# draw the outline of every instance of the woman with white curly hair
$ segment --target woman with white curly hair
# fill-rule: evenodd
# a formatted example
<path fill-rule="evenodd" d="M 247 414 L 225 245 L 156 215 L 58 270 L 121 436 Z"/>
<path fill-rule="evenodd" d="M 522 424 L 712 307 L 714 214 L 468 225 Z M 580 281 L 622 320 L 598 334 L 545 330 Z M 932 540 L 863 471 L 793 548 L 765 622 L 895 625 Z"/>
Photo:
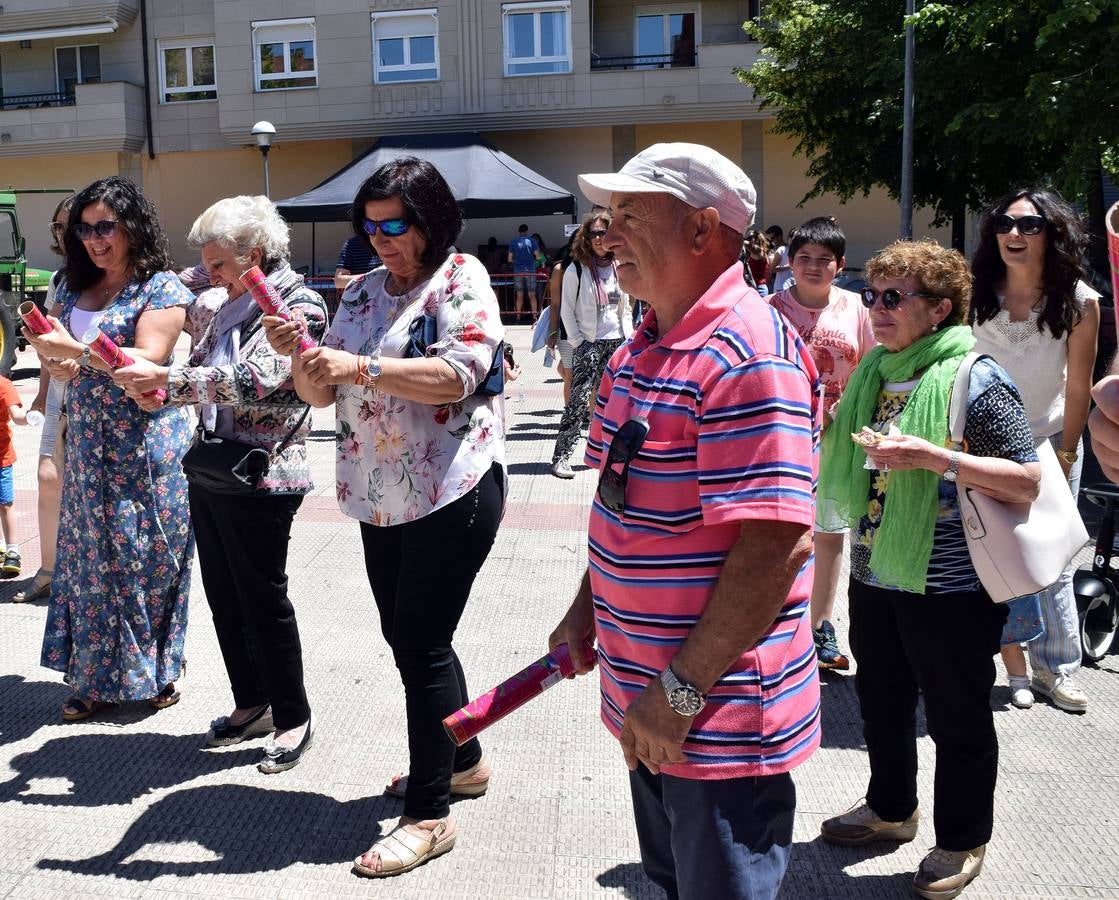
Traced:
<path fill-rule="evenodd" d="M 198 248 L 212 284 L 229 294 L 184 366 L 163 367 L 144 361 L 117 371 L 114 379 L 146 410 L 162 403 L 144 394 L 160 387 L 167 392 L 166 404 L 201 404 L 200 425 L 213 435 L 278 452 L 252 495 L 220 493 L 191 482 L 189 497 L 202 577 L 235 701 L 233 712 L 214 721 L 206 740 L 207 746 L 225 746 L 273 732 L 258 768 L 268 774 L 296 766 L 312 741 L 311 713 L 304 686 L 301 646 L 294 610 L 287 594 L 286 558 L 292 521 L 304 495 L 313 488 L 304 445 L 311 423 L 292 385 L 290 358 L 274 352 L 261 327 L 262 312 L 237 276 L 258 265 L 291 309 L 301 312 L 315 341 L 325 332 L 326 310 L 323 300 L 288 266 L 289 229 L 267 197 L 239 196 L 218 201 L 196 219 L 187 240 Z"/>

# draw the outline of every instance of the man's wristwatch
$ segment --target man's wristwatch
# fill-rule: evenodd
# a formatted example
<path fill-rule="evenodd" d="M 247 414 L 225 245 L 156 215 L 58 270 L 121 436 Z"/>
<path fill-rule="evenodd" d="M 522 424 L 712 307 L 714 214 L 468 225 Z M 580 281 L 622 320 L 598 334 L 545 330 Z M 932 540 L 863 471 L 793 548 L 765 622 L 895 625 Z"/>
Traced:
<path fill-rule="evenodd" d="M 947 468 L 943 475 L 943 479 L 948 482 L 953 483 L 957 481 L 960 457 L 959 451 L 951 451 Z"/>
<path fill-rule="evenodd" d="M 377 382 L 381 376 L 382 370 L 379 354 L 364 359 L 364 364 L 359 364 L 358 376 L 361 383 L 366 389 L 370 389 L 375 388 Z"/>
<path fill-rule="evenodd" d="M 1056 452 L 1058 457 L 1067 464 L 1071 465 L 1077 462 L 1079 458 L 1078 454 L 1076 450 L 1072 450 L 1058 449 Z"/>
<path fill-rule="evenodd" d="M 681 682 L 669 665 L 660 675 L 660 680 L 669 704 L 675 713 L 684 717 L 694 717 L 706 706 L 706 700 L 693 685 Z"/>

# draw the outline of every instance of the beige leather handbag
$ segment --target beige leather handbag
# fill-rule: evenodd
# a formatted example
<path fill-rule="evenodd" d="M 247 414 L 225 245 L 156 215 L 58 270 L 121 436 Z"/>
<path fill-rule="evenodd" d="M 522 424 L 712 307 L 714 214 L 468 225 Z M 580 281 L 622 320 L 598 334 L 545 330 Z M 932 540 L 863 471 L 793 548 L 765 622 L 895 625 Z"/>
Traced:
<path fill-rule="evenodd" d="M 1010 503 L 998 500 L 966 486 L 958 486 L 959 504 L 964 530 L 972 561 L 981 582 L 995 603 L 1000 603 L 1038 592 L 1054 583 L 1075 555 L 1088 540 L 1088 535 L 1055 452 L 1047 439 L 1042 439 L 1035 448 L 1041 465 L 1040 495 L 1031 503 Z M 963 441 L 971 369 L 981 355 L 973 352 L 967 355 L 959 368 L 950 398 L 949 421 L 951 439 L 958 444 Z"/>

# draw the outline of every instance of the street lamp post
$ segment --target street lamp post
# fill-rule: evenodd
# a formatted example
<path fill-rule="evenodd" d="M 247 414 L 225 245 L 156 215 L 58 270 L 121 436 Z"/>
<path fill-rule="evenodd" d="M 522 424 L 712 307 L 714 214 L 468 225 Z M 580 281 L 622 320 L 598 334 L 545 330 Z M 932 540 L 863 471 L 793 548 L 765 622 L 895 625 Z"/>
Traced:
<path fill-rule="evenodd" d="M 263 161 L 264 195 L 270 198 L 268 155 L 276 130 L 272 123 L 265 121 L 259 121 L 253 127 L 251 132 L 261 152 Z"/>

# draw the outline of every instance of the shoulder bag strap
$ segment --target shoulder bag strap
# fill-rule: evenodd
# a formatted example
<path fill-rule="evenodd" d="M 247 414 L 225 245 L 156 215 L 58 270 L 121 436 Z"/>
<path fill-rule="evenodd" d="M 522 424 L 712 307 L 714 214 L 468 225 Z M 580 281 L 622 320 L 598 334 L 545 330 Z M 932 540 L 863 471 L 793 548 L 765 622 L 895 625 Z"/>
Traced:
<path fill-rule="evenodd" d="M 972 351 L 965 356 L 958 369 L 951 393 L 949 409 L 949 428 L 951 440 L 956 443 L 962 443 L 965 429 L 971 371 L 974 365 L 983 355 Z"/>
<path fill-rule="evenodd" d="M 274 448 L 269 455 L 270 461 L 274 461 L 290 442 L 301 426 L 302 426 L 310 412 L 312 406 L 306 405 L 302 414 L 296 424 L 278 444 Z"/>

